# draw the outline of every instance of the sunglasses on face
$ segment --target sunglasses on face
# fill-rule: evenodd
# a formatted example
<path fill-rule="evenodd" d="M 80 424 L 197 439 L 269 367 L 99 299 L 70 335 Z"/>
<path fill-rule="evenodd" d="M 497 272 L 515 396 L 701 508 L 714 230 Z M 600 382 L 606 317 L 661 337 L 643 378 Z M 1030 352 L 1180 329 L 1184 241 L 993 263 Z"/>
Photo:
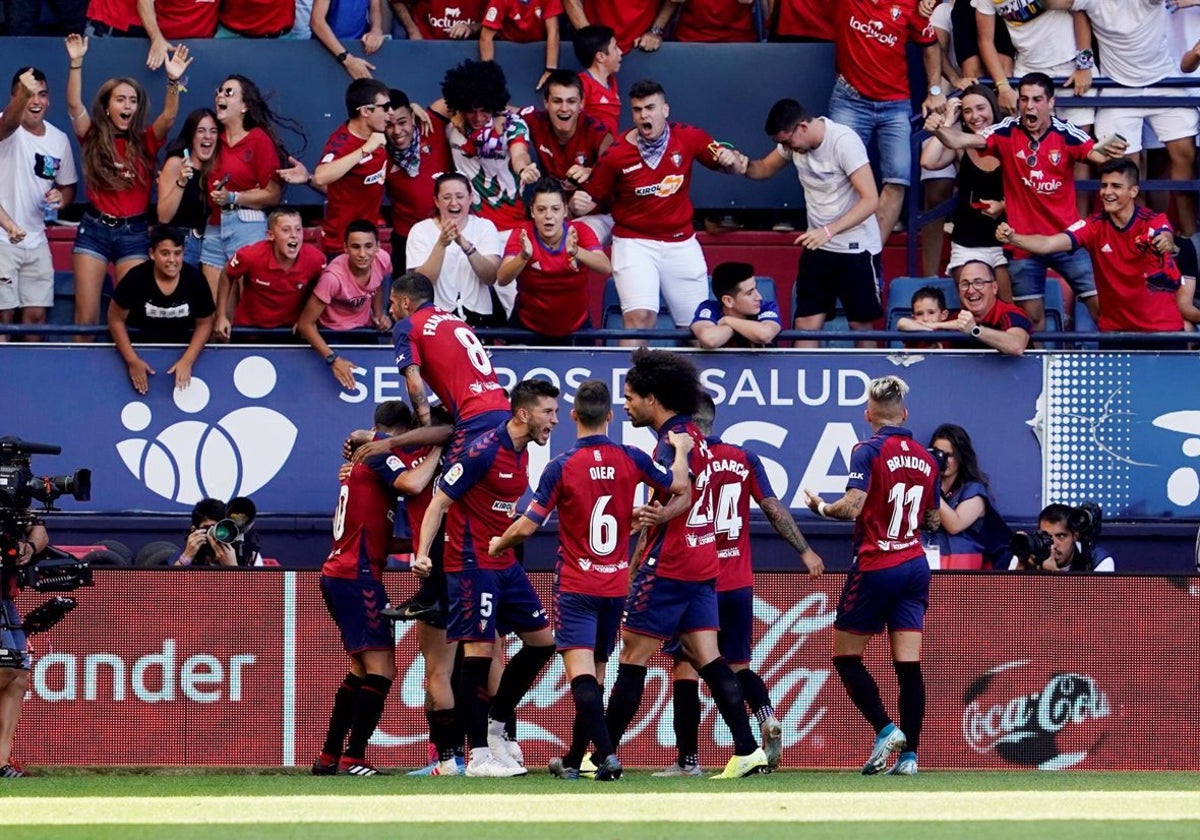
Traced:
<path fill-rule="evenodd" d="M 216 96 L 222 96 L 230 97 L 236 95 L 237 90 L 228 86 L 223 88 L 218 88 L 216 91 Z"/>
<path fill-rule="evenodd" d="M 378 109 L 383 109 L 384 111 L 389 113 L 394 111 L 393 106 L 389 103 L 375 103 L 373 104 L 360 106 L 360 110 L 364 110 L 369 114 L 373 114 Z"/>

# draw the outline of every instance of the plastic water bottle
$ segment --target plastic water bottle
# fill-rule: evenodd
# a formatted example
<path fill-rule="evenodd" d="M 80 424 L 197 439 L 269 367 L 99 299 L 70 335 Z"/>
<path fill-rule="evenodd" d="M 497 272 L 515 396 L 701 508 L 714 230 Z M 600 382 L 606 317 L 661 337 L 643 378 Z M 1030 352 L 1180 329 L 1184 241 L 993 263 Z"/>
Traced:
<path fill-rule="evenodd" d="M 49 201 L 45 201 L 43 205 L 43 213 L 44 221 L 48 224 L 58 223 L 59 214 L 58 205 Z"/>

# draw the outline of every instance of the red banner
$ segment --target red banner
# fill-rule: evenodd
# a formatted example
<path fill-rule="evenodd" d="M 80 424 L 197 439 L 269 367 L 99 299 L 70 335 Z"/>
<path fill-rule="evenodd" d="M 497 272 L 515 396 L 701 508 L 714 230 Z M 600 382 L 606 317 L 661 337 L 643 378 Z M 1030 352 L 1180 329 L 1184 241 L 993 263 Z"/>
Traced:
<path fill-rule="evenodd" d="M 333 694 L 346 669 L 346 658 L 319 595 L 316 572 L 137 571 L 103 569 L 96 572 L 96 588 L 77 591 L 81 605 L 50 633 L 33 638 L 33 677 L 14 753 L 30 764 L 272 766 L 309 763 L 320 748 Z M 934 574 L 923 658 L 928 701 L 919 755 L 924 768 L 1078 768 L 1116 770 L 1200 770 L 1200 664 L 1200 579 L 1196 578 Z M 785 733 L 785 767 L 859 767 L 869 750 L 872 732 L 847 699 L 829 659 L 836 596 L 844 577 L 829 574 L 814 584 L 802 575 L 759 575 L 753 667 L 766 679 Z M 369 754 L 381 766 L 418 766 L 425 762 L 423 669 L 410 625 L 398 625 L 396 682 Z M 556 659 L 518 710 L 520 734 L 529 765 L 540 766 L 565 749 L 573 708 L 561 666 Z M 627 766 L 663 766 L 673 759 L 670 662 L 657 656 L 650 668 L 643 705 L 619 751 Z M 706 695 L 701 733 L 701 762 L 716 768 L 730 754 L 730 736 Z M 884 637 L 868 648 L 867 661 L 891 714 L 896 715 L 896 683 Z M 534 574 L 535 584 L 549 605 L 550 574 Z M 388 582 L 397 600 L 413 583 L 398 576 Z M 26 611 L 39 601 L 27 592 L 18 603 Z"/>

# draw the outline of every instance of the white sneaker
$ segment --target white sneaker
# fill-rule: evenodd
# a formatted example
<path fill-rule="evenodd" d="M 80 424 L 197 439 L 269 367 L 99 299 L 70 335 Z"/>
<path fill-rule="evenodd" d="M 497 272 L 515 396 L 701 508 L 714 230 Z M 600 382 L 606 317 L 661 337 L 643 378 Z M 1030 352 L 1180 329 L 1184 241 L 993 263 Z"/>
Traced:
<path fill-rule="evenodd" d="M 519 765 L 524 766 L 524 760 L 523 751 L 519 743 L 514 740 L 506 740 L 506 746 L 509 757 Z"/>
<path fill-rule="evenodd" d="M 526 775 L 527 769 L 518 765 L 510 766 L 499 761 L 489 748 L 476 748 L 471 751 L 471 759 L 466 768 L 465 775 L 469 777 L 482 777 L 503 778 Z"/>
<path fill-rule="evenodd" d="M 488 748 L 496 761 L 505 766 L 519 768 L 523 765 L 515 759 L 510 749 L 508 740 L 504 730 L 504 723 L 489 719 L 487 735 Z"/>
<path fill-rule="evenodd" d="M 762 747 L 767 757 L 768 765 L 771 769 L 775 769 L 779 766 L 783 749 L 782 726 L 776 718 L 772 716 L 763 721 L 760 728 L 762 737 Z"/>

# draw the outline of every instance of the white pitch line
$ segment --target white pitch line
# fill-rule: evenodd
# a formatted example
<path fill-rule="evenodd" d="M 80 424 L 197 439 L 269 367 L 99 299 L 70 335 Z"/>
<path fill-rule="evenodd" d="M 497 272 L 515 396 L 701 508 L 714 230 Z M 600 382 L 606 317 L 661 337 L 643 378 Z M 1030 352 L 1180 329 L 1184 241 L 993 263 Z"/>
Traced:
<path fill-rule="evenodd" d="M 1126 820 L 1153 821 L 1200 820 L 1200 796 L 1187 791 L 978 792 L 776 793 L 744 791 L 729 795 L 654 793 L 589 795 L 559 794 L 473 794 L 465 792 L 455 795 L 273 796 L 251 797 L 4 797 L 5 825 L 172 824 L 475 822 L 486 819 L 527 823 L 570 822 L 700 822 L 935 821 Z"/>

